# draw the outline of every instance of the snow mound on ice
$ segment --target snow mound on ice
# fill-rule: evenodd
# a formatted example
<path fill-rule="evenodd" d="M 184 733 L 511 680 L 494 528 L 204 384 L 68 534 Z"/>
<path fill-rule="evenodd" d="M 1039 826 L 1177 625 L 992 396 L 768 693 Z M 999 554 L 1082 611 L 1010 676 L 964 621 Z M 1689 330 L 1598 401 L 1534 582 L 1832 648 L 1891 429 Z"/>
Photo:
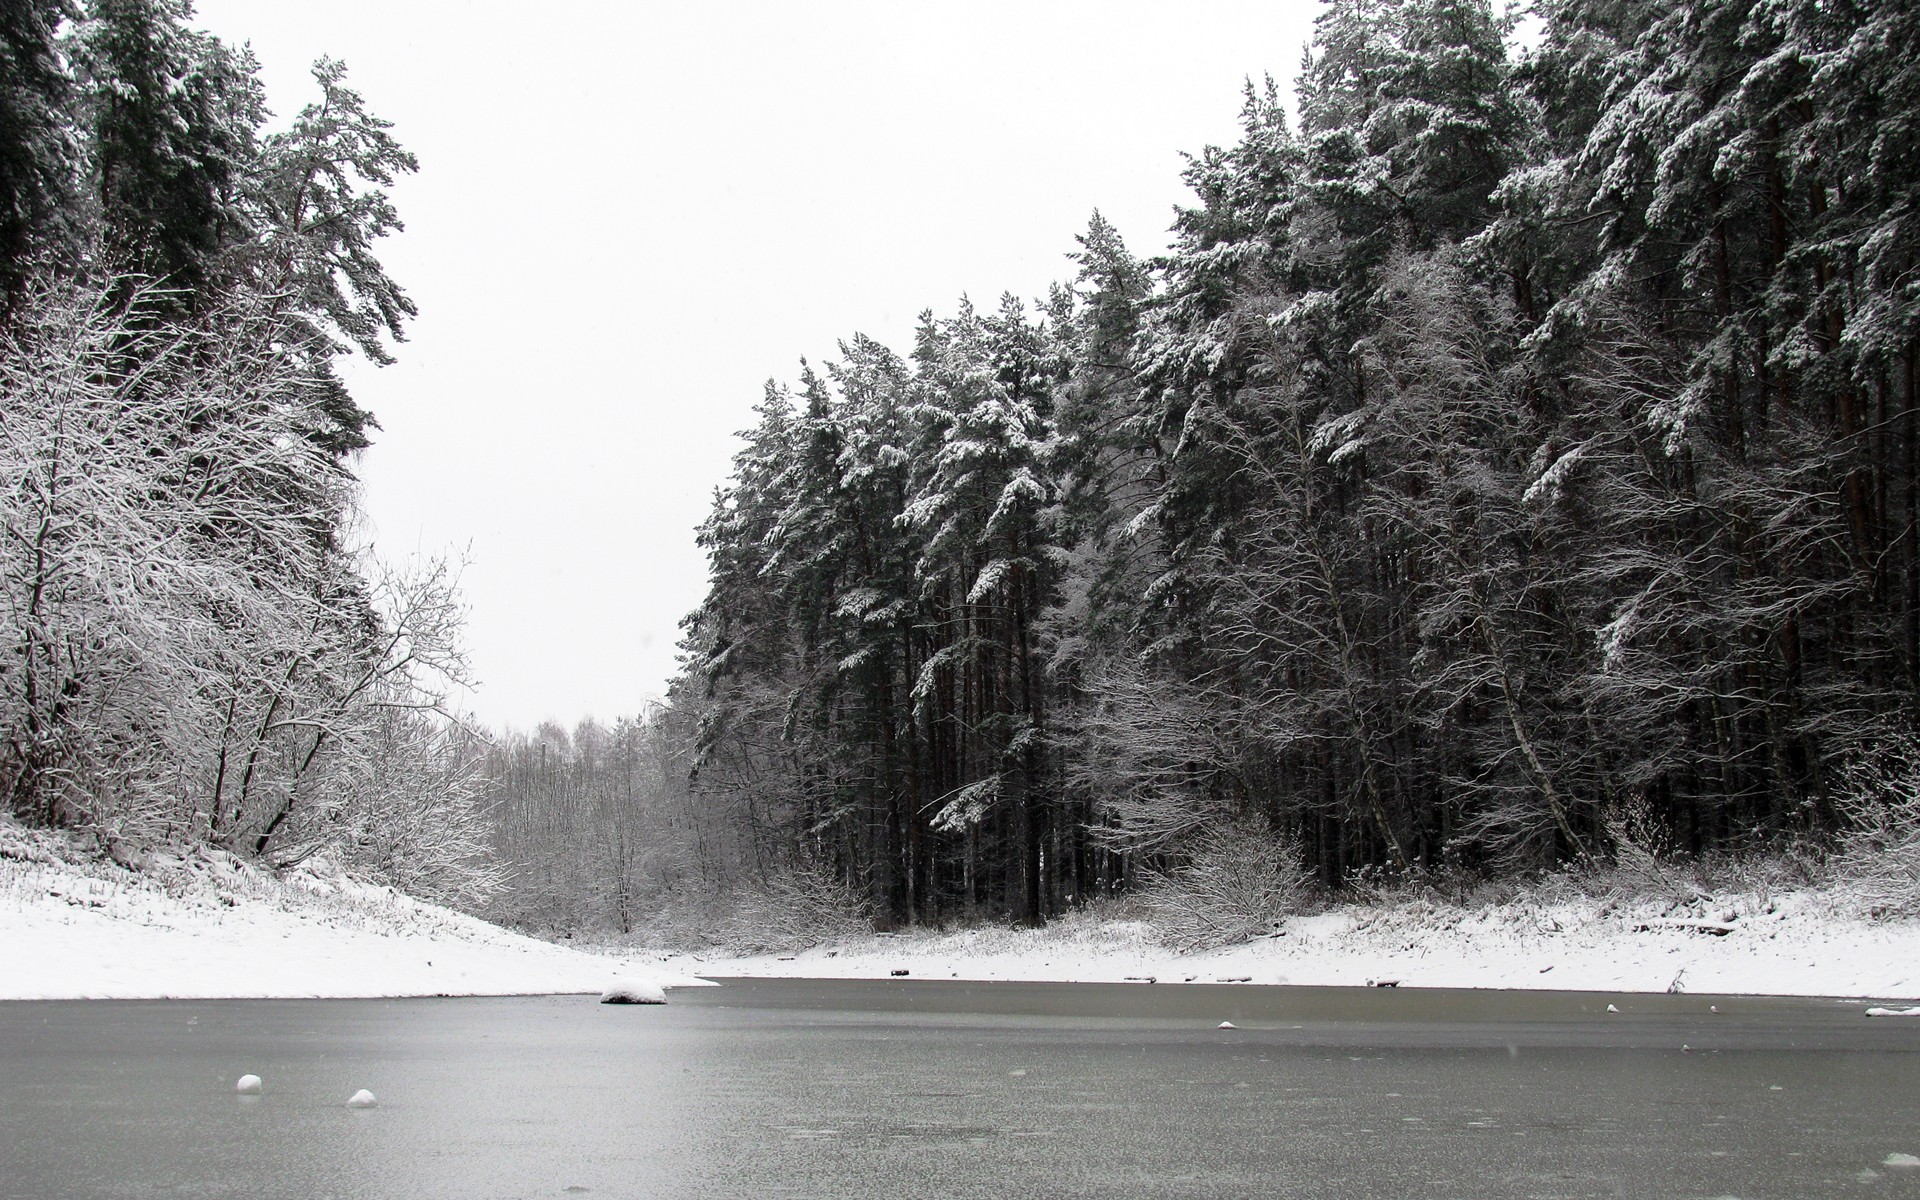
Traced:
<path fill-rule="evenodd" d="M 236 1081 L 236 1093 L 246 1095 L 258 1095 L 262 1093 L 263 1083 L 260 1076 L 253 1074 L 244 1074 Z"/>
<path fill-rule="evenodd" d="M 349 1107 L 362 1108 L 370 1108 L 377 1105 L 377 1098 L 368 1090 L 363 1088 L 355 1092 L 346 1102 Z"/>
<path fill-rule="evenodd" d="M 601 994 L 600 1004 L 665 1004 L 666 1000 L 664 989 L 656 983 L 643 980 L 619 980 Z"/>

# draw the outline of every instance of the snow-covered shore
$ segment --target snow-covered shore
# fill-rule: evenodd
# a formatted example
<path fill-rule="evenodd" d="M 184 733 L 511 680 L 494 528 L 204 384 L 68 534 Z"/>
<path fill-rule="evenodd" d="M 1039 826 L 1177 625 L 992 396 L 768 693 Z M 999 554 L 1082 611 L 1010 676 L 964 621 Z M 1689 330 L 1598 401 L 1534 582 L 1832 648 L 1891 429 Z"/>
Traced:
<path fill-rule="evenodd" d="M 1389 980 L 1403 987 L 1546 989 L 1587 991 L 1797 995 L 1897 999 L 1920 996 L 1920 921 L 1868 920 L 1836 895 L 1794 893 L 1608 903 L 1591 897 L 1462 908 L 1425 900 L 1373 907 L 1349 906 L 1287 920 L 1280 935 L 1218 950 L 1182 954 L 1159 943 L 1145 923 L 1074 916 L 1037 931 L 998 928 L 869 937 L 775 954 L 672 962 L 674 969 L 707 975 L 884 978 L 903 971 L 916 978 L 1185 982 L 1360 986 Z"/>
<path fill-rule="evenodd" d="M 326 870 L 297 870 L 279 879 L 215 851 L 151 860 L 139 871 L 61 851 L 62 843 L 0 820 L 0 999 L 432 996 L 603 992 L 618 981 L 667 987 L 700 985 L 702 976 L 959 979 L 1353 985 L 1392 981 L 1403 987 L 1497 988 L 1834 996 L 1900 1001 L 1920 998 L 1920 920 L 1870 920 L 1843 894 L 1801 891 L 1610 901 L 1578 894 L 1465 907 L 1419 898 L 1292 917 L 1278 935 L 1223 949 L 1182 953 L 1161 943 L 1146 923 L 1083 912 L 1038 930 L 989 927 L 864 937 L 752 956 L 650 954 L 640 949 L 555 945 Z"/>
<path fill-rule="evenodd" d="M 218 852 L 157 859 L 139 872 L 61 854 L 59 843 L 0 821 L 0 999 L 266 998 L 599 993 L 621 978 L 675 987 L 701 982 L 619 956 L 588 953 L 516 934 L 471 917 L 331 872 L 304 869 L 278 879 Z"/>

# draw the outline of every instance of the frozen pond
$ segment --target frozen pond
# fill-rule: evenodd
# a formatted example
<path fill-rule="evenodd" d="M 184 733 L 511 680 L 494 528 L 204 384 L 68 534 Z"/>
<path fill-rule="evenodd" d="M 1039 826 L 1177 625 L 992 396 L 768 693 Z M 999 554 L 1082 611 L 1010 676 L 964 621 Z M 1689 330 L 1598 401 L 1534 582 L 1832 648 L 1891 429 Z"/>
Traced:
<path fill-rule="evenodd" d="M 669 1007 L 604 1007 L 585 997 L 387 1001 L 68 1002 L 0 1004 L 0 1197 L 775 1197 L 1711 1197 L 1920 1196 L 1920 1167 L 1896 1165 L 1920 1149 L 1920 1019 L 1867 1020 L 1862 1003 L 1734 998 L 1150 985 L 965 984 L 901 979 L 888 982 L 757 981 L 675 994 Z M 233 1081 L 247 1071 L 265 1077 L 263 1096 L 236 1096 Z M 351 1110 L 345 1099 L 364 1086 L 380 1106 Z"/>

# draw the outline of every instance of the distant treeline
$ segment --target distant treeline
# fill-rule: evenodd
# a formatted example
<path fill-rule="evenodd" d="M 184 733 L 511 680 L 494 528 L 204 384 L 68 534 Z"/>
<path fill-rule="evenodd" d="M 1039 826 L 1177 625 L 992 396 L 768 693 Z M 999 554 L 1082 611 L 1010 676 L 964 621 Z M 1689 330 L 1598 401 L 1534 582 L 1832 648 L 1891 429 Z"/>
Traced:
<path fill-rule="evenodd" d="M 1273 83 L 1248 88 L 1239 143 L 1191 158 L 1171 252 L 1142 262 L 1097 215 L 1079 242 L 1077 277 L 1039 302 L 925 317 L 907 354 L 856 336 L 793 385 L 771 385 L 701 539 L 712 559 L 712 593 L 688 623 L 688 665 L 672 696 L 694 791 L 745 870 L 785 864 L 854 883 L 885 919 L 923 921 L 971 910 L 1038 920 L 1251 819 L 1325 881 L 1426 868 L 1517 870 L 1608 855 L 1626 824 L 1678 851 L 1740 849 L 1832 828 L 1845 762 L 1911 723 L 1919 696 L 1920 8 L 1908 2 L 1545 0 L 1533 48 L 1516 54 L 1512 25 L 1478 0 L 1330 0 L 1319 17 L 1290 125 Z"/>
<path fill-rule="evenodd" d="M 348 463 L 375 424 L 345 388 L 333 364 L 350 352 L 384 363 L 415 307 L 374 256 L 375 243 L 400 223 L 383 189 L 416 165 L 329 59 L 314 66 L 315 99 L 272 132 L 252 54 L 192 28 L 187 0 L 8 0 L 0 6 L 0 624 L 0 803 L 18 820 L 86 832 L 127 863 L 153 842 L 212 844 L 283 866 L 325 851 L 424 895 L 473 901 L 493 882 L 478 801 L 479 747 L 437 712 L 439 692 L 463 674 L 455 573 L 443 562 L 395 571 L 370 560 L 352 540 L 359 492 Z"/>

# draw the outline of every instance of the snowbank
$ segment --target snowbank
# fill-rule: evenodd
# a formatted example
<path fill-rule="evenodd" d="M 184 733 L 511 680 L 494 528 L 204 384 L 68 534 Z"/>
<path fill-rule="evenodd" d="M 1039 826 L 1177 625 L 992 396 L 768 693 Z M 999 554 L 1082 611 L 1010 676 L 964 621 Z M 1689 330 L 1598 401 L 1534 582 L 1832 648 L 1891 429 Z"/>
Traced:
<path fill-rule="evenodd" d="M 1801 893 L 1699 898 L 1685 906 L 1651 900 L 1630 904 L 1589 899 L 1463 907 L 1422 900 L 1377 907 L 1348 906 L 1288 920 L 1275 936 L 1214 951 L 1182 953 L 1162 945 L 1143 922 L 1073 916 L 1038 931 L 995 928 L 868 937 L 781 954 L 703 959 L 693 970 L 706 975 L 886 978 L 900 972 L 935 979 L 1202 982 L 1353 986 L 1389 982 L 1405 987 L 1495 988 L 1896 998 L 1920 996 L 1920 921 L 1866 919 L 1836 895 Z"/>
<path fill-rule="evenodd" d="M 1275 936 L 1218 950 L 1185 953 L 1166 947 L 1145 922 L 1080 913 L 1038 930 L 992 927 L 857 937 L 788 952 L 742 957 L 653 955 L 626 948 L 589 952 L 521 936 L 462 914 L 317 868 L 277 878 L 217 851 L 149 861 L 138 872 L 63 851 L 64 842 L 0 819 L 0 999 L 89 998 L 343 997 L 583 993 L 700 985 L 699 976 L 760 976 L 1117 982 L 1127 981 L 1494 988 L 1831 996 L 1920 1000 L 1920 921 L 1869 920 L 1849 896 L 1807 891 L 1620 902 L 1581 896 L 1462 907 L 1423 899 L 1291 917 Z"/>
<path fill-rule="evenodd" d="M 610 959 L 512 933 L 471 917 L 323 870 L 302 870 L 279 879 L 218 851 L 152 859 L 138 872 L 64 852 L 63 841 L 0 820 L 0 999 L 95 998 L 258 998 L 600 993 L 617 979 L 663 987 L 699 985 L 699 979 L 659 971 L 633 957 Z"/>

